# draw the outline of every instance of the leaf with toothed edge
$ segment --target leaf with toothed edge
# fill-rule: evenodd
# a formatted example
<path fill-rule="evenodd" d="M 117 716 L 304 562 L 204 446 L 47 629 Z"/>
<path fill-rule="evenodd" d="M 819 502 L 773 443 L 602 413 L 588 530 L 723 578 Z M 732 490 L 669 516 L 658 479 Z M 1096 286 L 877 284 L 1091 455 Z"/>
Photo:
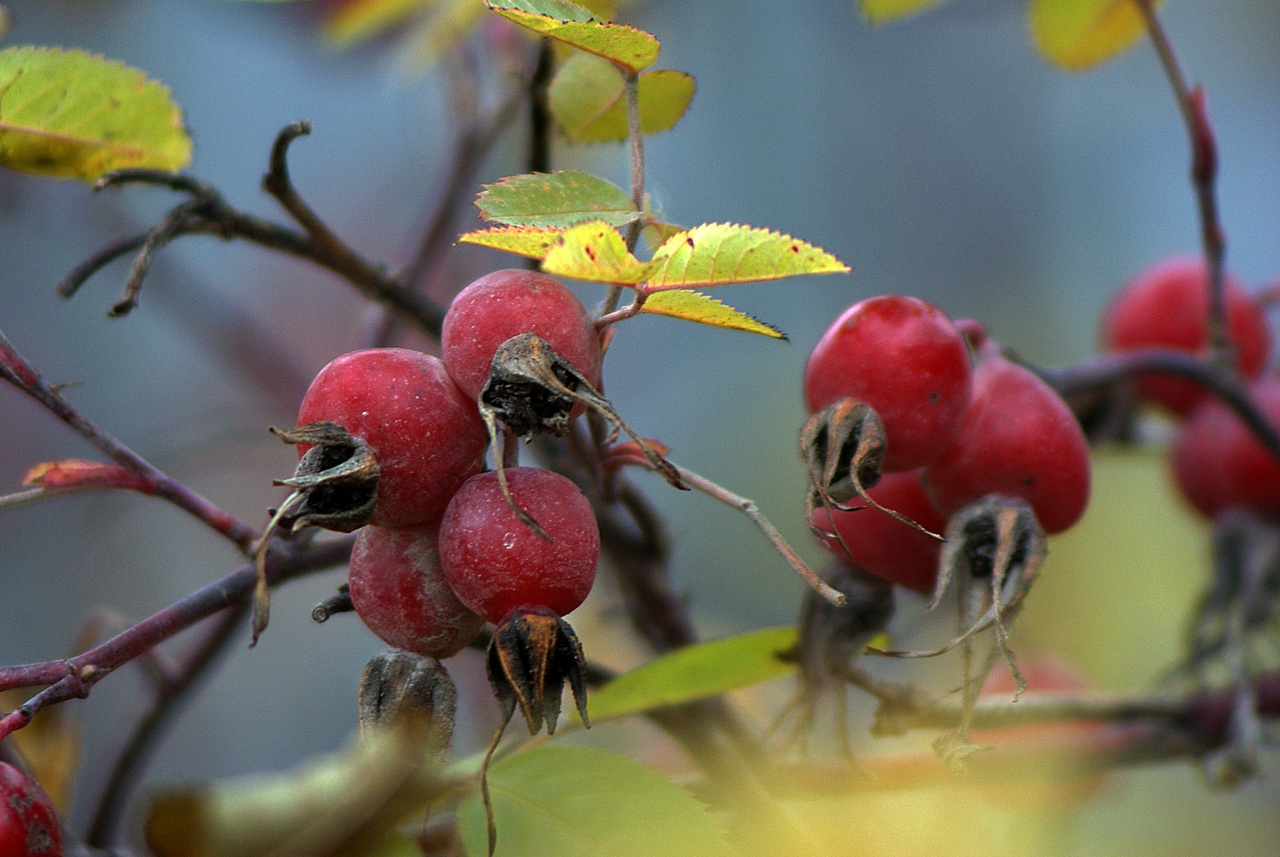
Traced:
<path fill-rule="evenodd" d="M 542 269 L 548 273 L 580 280 L 623 285 L 636 285 L 646 280 L 652 264 L 638 260 L 629 250 L 621 234 L 607 223 L 596 221 L 573 226 L 561 233 L 559 242 L 551 248 L 543 259 Z"/>
<path fill-rule="evenodd" d="M 659 42 L 654 36 L 639 29 L 597 20 L 587 9 L 564 0 L 487 0 L 489 9 L 536 34 L 548 37 L 604 58 L 632 72 L 637 72 L 651 65 L 656 60 L 659 50 Z"/>
<path fill-rule="evenodd" d="M 496 227 L 466 233 L 459 237 L 458 242 L 505 251 L 530 258 L 543 259 L 549 250 L 560 242 L 562 230 L 525 227 Z"/>
<path fill-rule="evenodd" d="M 578 171 L 559 171 L 552 173 L 536 173 L 509 177 L 485 186 L 475 202 L 484 219 L 506 225 L 551 228 L 565 228 L 584 221 L 599 220 L 614 226 L 625 225 L 641 217 L 626 192 L 606 180 Z"/>
<path fill-rule="evenodd" d="M 0 50 L 0 165 L 43 176 L 93 181 L 109 171 L 125 168 L 181 169 L 190 162 L 192 143 L 183 124 L 182 114 L 167 88 L 136 69 L 82 51 L 34 47 L 17 47 Z"/>
<path fill-rule="evenodd" d="M 642 312 L 673 317 L 715 327 L 754 333 L 777 339 L 788 340 L 786 334 L 772 326 L 707 295 L 691 290 L 670 290 L 656 293 L 647 299 L 642 308 Z"/>
<path fill-rule="evenodd" d="M 668 238 L 654 253 L 645 291 L 650 292 L 693 287 L 708 287 L 738 283 L 781 279 L 798 275 L 849 272 L 849 267 L 827 252 L 804 241 L 775 231 L 737 224 L 705 224 Z"/>

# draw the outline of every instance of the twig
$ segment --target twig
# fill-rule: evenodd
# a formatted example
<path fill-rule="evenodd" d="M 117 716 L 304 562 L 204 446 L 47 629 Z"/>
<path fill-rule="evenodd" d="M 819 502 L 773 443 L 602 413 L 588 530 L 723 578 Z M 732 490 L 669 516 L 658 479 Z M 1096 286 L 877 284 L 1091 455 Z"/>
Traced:
<path fill-rule="evenodd" d="M 170 724 L 199 681 L 225 652 L 248 608 L 247 602 L 226 609 L 219 621 L 193 649 L 172 680 L 161 688 L 151 710 L 140 721 L 113 768 L 101 795 L 86 841 L 91 846 L 104 847 L 111 844 L 116 838 L 130 791 Z"/>
<path fill-rule="evenodd" d="M 63 397 L 59 391 L 45 382 L 35 368 L 18 354 L 0 331 L 0 377 L 31 397 L 113 461 L 142 478 L 154 494 L 167 500 L 186 511 L 232 541 L 245 553 L 249 550 L 256 536 L 253 530 L 187 487 L 169 477 L 99 427 Z"/>
<path fill-rule="evenodd" d="M 1234 357 L 1234 346 L 1227 321 L 1224 276 L 1224 263 L 1226 240 L 1219 216 L 1215 185 L 1218 167 L 1216 143 L 1207 115 L 1203 90 L 1199 87 L 1189 88 L 1171 43 L 1155 11 L 1153 0 L 1134 0 L 1141 13 L 1187 129 L 1191 150 L 1190 176 L 1197 201 L 1203 247 L 1210 276 L 1210 312 L 1208 323 L 1209 341 L 1216 357 L 1225 365 L 1230 365 Z"/>
<path fill-rule="evenodd" d="M 87 696 L 92 686 L 113 671 L 190 626 L 230 606 L 247 603 L 256 582 L 255 566 L 250 563 L 164 608 L 114 637 L 74 658 L 0 668 L 0 690 L 48 685 L 45 689 L 17 709 L 0 718 L 0 739 L 26 725 L 40 709 L 72 698 Z M 347 537 L 314 545 L 280 545 L 268 554 L 267 569 L 270 582 L 274 584 L 343 562 L 349 557 L 353 537 Z"/>

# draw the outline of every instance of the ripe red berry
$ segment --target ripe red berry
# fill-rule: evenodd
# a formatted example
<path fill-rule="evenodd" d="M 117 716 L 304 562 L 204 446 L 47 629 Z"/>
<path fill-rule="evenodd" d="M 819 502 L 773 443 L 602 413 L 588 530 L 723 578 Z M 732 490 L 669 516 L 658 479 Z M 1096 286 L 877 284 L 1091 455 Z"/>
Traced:
<path fill-rule="evenodd" d="M 932 460 L 951 442 L 962 421 L 970 395 L 972 370 L 968 347 L 961 333 L 941 310 L 917 298 L 889 294 L 865 300 L 847 309 L 820 338 L 809 358 L 804 377 L 806 403 L 811 414 L 841 398 L 852 398 L 875 409 L 884 424 L 887 442 L 882 470 L 888 472 L 918 468 Z"/>
<path fill-rule="evenodd" d="M 1236 506 L 1247 508 L 1264 517 L 1280 518 L 1280 463 L 1263 445 L 1243 421 L 1217 398 L 1203 402 L 1180 428 L 1170 449 L 1170 458 L 1175 481 L 1183 495 L 1191 505 L 1208 518 L 1213 518 L 1226 508 Z M 1273 425 L 1280 424 L 1280 377 L 1270 377 L 1254 383 L 1249 389 L 1253 401 Z"/>
<path fill-rule="evenodd" d="M 1208 348 L 1209 285 L 1206 265 L 1200 257 L 1177 257 L 1158 263 L 1138 275 L 1119 292 L 1104 315 L 1101 336 L 1103 350 L 1120 352 L 1150 347 L 1166 347 L 1199 354 Z M 1255 378 L 1264 366 L 1269 353 L 1271 336 L 1263 312 L 1234 277 L 1226 276 L 1225 287 L 1228 331 L 1237 349 L 1235 366 L 1247 378 Z M 1187 415 L 1206 394 L 1202 388 L 1187 380 L 1153 374 L 1138 379 L 1139 390 L 1145 398 L 1158 403 L 1181 417 Z"/>
<path fill-rule="evenodd" d="M 1039 780 L 1020 778 L 1017 783 L 984 785 L 980 791 L 989 800 L 1007 808 L 1059 811 L 1077 807 L 1095 795 L 1106 782 L 1106 774 L 1101 772 L 1073 778 L 1064 778 L 1054 769 L 1067 760 L 1080 745 L 1098 739 L 1108 728 L 1104 723 L 1089 721 L 1073 721 L 1068 723 L 1045 723 L 973 731 L 969 737 L 975 744 L 1031 754 L 1043 748 L 1062 745 L 1062 757 L 1045 756 L 1038 767 Z M 1018 658 L 1018 666 L 1032 692 L 1078 692 L 1089 686 L 1074 668 L 1056 659 L 1041 655 Z M 991 673 L 980 692 L 981 696 L 1011 699 L 1014 691 L 1014 680 L 1011 672 L 999 664 Z"/>
<path fill-rule="evenodd" d="M 40 786 L 11 764 L 0 760 L 0 855 L 7 857 L 62 857 L 63 845 L 57 814 L 48 796 Z"/>
<path fill-rule="evenodd" d="M 817 529 L 829 534 L 838 534 L 840 538 L 822 536 L 823 544 L 842 559 L 887 581 L 921 592 L 932 592 L 936 581 L 941 542 L 874 508 L 846 511 L 818 506 L 811 512 L 810 521 Z M 920 470 L 886 474 L 867 494 L 879 504 L 902 514 L 933 532 L 942 533 L 947 521 L 933 508 L 920 481 Z"/>
<path fill-rule="evenodd" d="M 948 518 L 960 508 L 990 493 L 1021 497 L 1031 505 L 1043 529 L 1050 534 L 1063 531 L 1079 520 L 1087 504 L 1090 484 L 1090 462 L 1087 442 L 1073 414 L 1056 392 L 1030 371 L 995 354 L 982 361 L 975 371 L 972 400 L 955 442 L 924 470 L 924 483 L 936 509 Z"/>
<path fill-rule="evenodd" d="M 443 572 L 462 602 L 489 621 L 498 623 L 513 609 L 520 607 L 546 607 L 562 617 L 584 601 L 593 583 L 600 547 L 599 533 L 591 504 L 572 481 L 554 472 L 526 467 L 506 469 L 510 493 L 516 504 L 543 527 L 550 540 L 534 532 L 517 515 L 501 492 L 496 471 L 484 473 L 469 479 L 450 502 L 440 526 L 440 547 Z"/>
<path fill-rule="evenodd" d="M 322 369 L 303 398 L 298 415 L 299 426 L 318 421 L 334 421 L 368 443 L 380 468 L 376 509 L 371 520 L 380 526 L 403 527 L 438 521 L 454 492 L 465 480 L 481 470 L 489 438 L 475 406 L 455 385 L 439 359 L 410 349 L 384 348 L 356 351 L 338 357 Z M 298 446 L 300 456 L 310 448 L 306 443 Z"/>
<path fill-rule="evenodd" d="M 549 275 L 524 269 L 511 269 L 493 272 L 472 282 L 454 298 L 444 318 L 441 339 L 442 357 L 453 379 L 468 397 L 475 401 L 484 386 L 494 354 L 503 342 L 518 334 L 533 333 L 545 340 L 560 356 L 581 373 L 594 388 L 600 389 L 602 356 L 599 339 L 589 314 L 571 290 Z"/>
<path fill-rule="evenodd" d="M 391 529 L 368 525 L 358 532 L 352 552 L 349 569 L 349 590 L 352 603 L 358 615 L 375 634 L 390 645 L 417 654 L 446 659 L 474 640 L 484 620 L 464 606 L 451 589 L 440 568 L 436 525 L 410 529 Z"/>

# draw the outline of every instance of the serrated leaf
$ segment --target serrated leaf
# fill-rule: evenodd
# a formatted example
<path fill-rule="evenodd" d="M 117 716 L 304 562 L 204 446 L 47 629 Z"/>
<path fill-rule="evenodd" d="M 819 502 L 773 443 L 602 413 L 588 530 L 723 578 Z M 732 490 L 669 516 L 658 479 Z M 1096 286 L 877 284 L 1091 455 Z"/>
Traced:
<path fill-rule="evenodd" d="M 776 328 L 705 294 L 689 290 L 670 290 L 656 293 L 649 297 L 642 307 L 642 312 L 672 317 L 715 327 L 754 333 L 773 338 L 787 340 L 786 335 Z"/>
<path fill-rule="evenodd" d="M 645 290 L 650 292 L 676 288 L 707 287 L 737 283 L 780 279 L 797 275 L 848 272 L 849 268 L 833 255 L 802 240 L 770 230 L 735 224 L 704 224 L 670 238 L 654 252 Z"/>
<path fill-rule="evenodd" d="M 437 1 L 435 0 L 348 0 L 335 8 L 328 17 L 324 29 L 325 37 L 338 48 L 347 48 L 373 38 L 409 20 Z"/>
<path fill-rule="evenodd" d="M 590 54 L 578 52 L 561 65 L 547 92 L 549 107 L 561 130 L 569 139 L 583 143 L 618 142 L 628 138 L 623 76 L 612 63 Z M 639 103 L 642 134 L 654 134 L 672 128 L 686 112 L 696 89 L 695 80 L 689 75 L 673 70 L 644 71 L 639 78 Z"/>
<path fill-rule="evenodd" d="M 381 730 L 344 753 L 314 759 L 293 773 L 243 777 L 219 782 L 167 789 L 152 800 L 145 823 L 147 842 L 155 857 L 260 857 L 265 854 L 304 855 L 311 857 L 388 857 L 396 852 L 398 838 L 393 829 L 439 793 L 433 766 L 424 762 L 421 737 L 410 730 Z"/>
<path fill-rule="evenodd" d="M 1052 62 L 1069 71 L 1079 71 L 1100 64 L 1129 48 L 1145 33 L 1145 24 L 1134 0 L 1033 0 L 1028 12 L 1033 39 L 1039 51 Z M 1160 6 L 1164 0 L 1155 0 L 1155 7 Z"/>
<path fill-rule="evenodd" d="M 585 221 L 603 221 L 616 227 L 635 221 L 640 216 L 627 193 L 609 182 L 581 171 L 559 171 L 554 173 L 536 173 L 511 177 L 486 186 L 478 196 L 476 204 L 485 219 L 509 225 L 563 228 Z"/>
<path fill-rule="evenodd" d="M 459 237 L 458 242 L 497 249 L 540 260 L 560 241 L 561 230 L 526 227 L 497 227 L 488 229 L 472 231 Z"/>
<path fill-rule="evenodd" d="M 895 20 L 919 13 L 932 6 L 940 5 L 945 0 L 861 0 L 861 9 L 868 21 L 874 24 L 883 23 Z"/>
<path fill-rule="evenodd" d="M 143 167 L 175 171 L 189 164 L 192 143 L 183 125 L 181 112 L 165 86 L 146 77 L 142 72 L 85 52 L 53 48 L 21 47 L 0 50 L 0 165 L 44 176 L 94 180 L 113 169 Z"/>
<path fill-rule="evenodd" d="M 632 72 L 637 72 L 650 66 L 656 60 L 659 50 L 659 41 L 647 32 L 628 26 L 604 22 L 595 18 L 583 7 L 561 0 L 487 0 L 490 10 L 533 32 L 556 40 L 604 58 Z"/>
<path fill-rule="evenodd" d="M 649 662 L 626 673 L 593 692 L 590 697 L 588 714 L 593 725 L 611 719 L 719 695 L 728 691 L 767 681 L 795 672 L 794 662 L 781 659 L 778 655 L 793 648 L 798 637 L 795 627 L 775 627 L 689 646 Z"/>
<path fill-rule="evenodd" d="M 580 746 L 541 746 L 513 754 L 492 765 L 488 779 L 497 833 L 495 857 L 651 857 L 677 854 L 681 857 L 732 857 L 735 853 L 707 808 L 684 790 L 654 770 L 627 757 L 596 748 Z M 487 852 L 487 824 L 479 795 L 471 795 L 458 809 L 461 837 L 469 857 L 483 857 Z"/>
<path fill-rule="evenodd" d="M 597 221 L 578 225 L 562 231 L 558 243 L 549 250 L 542 261 L 542 269 L 548 273 L 586 281 L 625 285 L 635 285 L 645 280 L 650 270 L 650 264 L 639 260 L 627 250 L 623 236 L 609 224 Z"/>

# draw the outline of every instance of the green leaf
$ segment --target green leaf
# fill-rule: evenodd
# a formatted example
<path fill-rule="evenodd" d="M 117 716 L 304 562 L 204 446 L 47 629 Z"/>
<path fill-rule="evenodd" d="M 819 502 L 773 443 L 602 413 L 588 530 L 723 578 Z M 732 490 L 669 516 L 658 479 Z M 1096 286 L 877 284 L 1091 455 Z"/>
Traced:
<path fill-rule="evenodd" d="M 569 58 L 559 69 L 549 88 L 549 107 L 561 130 L 569 139 L 585 143 L 622 141 L 629 137 L 622 75 L 613 64 L 594 55 L 578 52 Z M 642 72 L 638 81 L 641 129 L 644 134 L 654 134 L 672 128 L 686 112 L 696 89 L 694 78 L 672 69 Z"/>
<path fill-rule="evenodd" d="M 786 340 L 787 336 L 775 327 L 731 307 L 718 300 L 699 292 L 688 290 L 671 290 L 659 292 L 649 297 L 642 307 L 642 312 L 678 318 L 716 327 L 759 334 L 767 337 Z"/>
<path fill-rule="evenodd" d="M 883 23 L 895 20 L 919 13 L 932 6 L 940 5 L 945 0 L 861 0 L 862 12 L 869 21 L 874 24 Z"/>
<path fill-rule="evenodd" d="M 672 237 L 662 244 L 653 255 L 646 291 L 718 285 L 778 279 L 805 274 L 836 273 L 848 272 L 849 268 L 834 256 L 804 241 L 774 231 L 736 224 L 704 224 Z"/>
<path fill-rule="evenodd" d="M 651 268 L 649 264 L 639 260 L 627 250 L 623 236 L 609 224 L 597 221 L 574 226 L 561 233 L 559 242 L 549 250 L 543 259 L 542 269 L 548 273 L 586 281 L 625 285 L 635 285 L 645 280 Z"/>
<path fill-rule="evenodd" d="M 1040 52 L 1052 62 L 1069 71 L 1083 70 L 1102 63 L 1129 48 L 1145 33 L 1145 24 L 1134 0 L 1032 0 L 1029 16 L 1033 39 Z M 1154 0 L 1157 7 L 1164 1 Z"/>
<path fill-rule="evenodd" d="M 490 9 L 528 30 L 602 57 L 632 72 L 637 72 L 651 65 L 656 60 L 659 50 L 659 41 L 650 34 L 636 28 L 599 21 L 581 6 L 561 0 L 487 0 Z"/>
<path fill-rule="evenodd" d="M 657 857 L 664 854 L 685 857 L 732 857 L 735 853 L 706 807 L 656 771 L 627 757 L 592 747 L 547 745 L 518 752 L 493 764 L 488 779 L 497 833 L 496 857 Z M 487 852 L 487 824 L 479 794 L 466 799 L 457 811 L 462 839 L 469 857 L 483 857 Z"/>
<path fill-rule="evenodd" d="M 624 716 L 710 697 L 786 675 L 795 671 L 795 663 L 780 659 L 779 655 L 793 648 L 798 638 L 795 627 L 786 626 L 766 629 L 689 646 L 649 662 L 626 673 L 593 692 L 589 699 L 589 717 L 593 724 Z"/>
<path fill-rule="evenodd" d="M 165 790 L 152 799 L 145 823 L 147 842 L 155 857 L 259 857 L 266 854 L 307 855 L 311 857 L 392 857 L 405 852 L 394 829 L 440 794 L 444 783 L 435 775 L 436 765 L 427 755 L 420 733 L 406 729 L 380 731 L 343 753 L 314 759 L 295 772 L 252 776 Z"/>
<path fill-rule="evenodd" d="M 104 173 L 125 167 L 143 167 L 175 171 L 189 164 L 192 143 L 183 125 L 181 112 L 165 86 L 120 63 L 78 51 L 53 48 L 21 47 L 0 50 L 0 165 L 44 176 L 96 180 Z"/>
<path fill-rule="evenodd" d="M 562 228 L 588 220 L 603 221 L 614 226 L 621 226 L 636 220 L 640 215 L 633 205 L 627 193 L 609 182 L 586 173 L 577 171 L 561 171 L 550 174 L 538 173 L 510 177 L 486 186 L 475 202 L 484 219 L 508 225 Z"/>
<path fill-rule="evenodd" d="M 561 230 L 529 227 L 497 227 L 489 229 L 472 231 L 459 237 L 458 242 L 491 248 L 513 253 L 530 258 L 543 259 L 549 250 L 560 242 Z"/>

